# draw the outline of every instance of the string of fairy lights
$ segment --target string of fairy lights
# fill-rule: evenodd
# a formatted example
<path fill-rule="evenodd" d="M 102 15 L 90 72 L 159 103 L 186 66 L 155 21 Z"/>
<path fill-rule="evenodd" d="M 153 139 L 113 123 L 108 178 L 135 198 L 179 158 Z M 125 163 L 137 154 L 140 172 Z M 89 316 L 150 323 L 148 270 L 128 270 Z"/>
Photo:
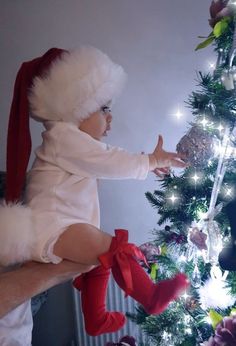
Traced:
<path fill-rule="evenodd" d="M 222 248 L 222 240 L 219 228 L 214 220 L 216 215 L 221 211 L 221 205 L 217 203 L 218 194 L 223 194 L 224 198 L 230 200 L 236 196 L 235 188 L 228 183 L 224 183 L 223 179 L 227 170 L 227 163 L 231 160 L 236 160 L 236 122 L 233 131 L 222 119 L 219 121 L 214 121 L 205 114 L 199 114 L 197 120 L 197 125 L 207 133 L 212 133 L 212 154 L 207 161 L 206 165 L 210 168 L 213 164 L 218 163 L 217 168 L 212 179 L 213 186 L 211 198 L 207 211 L 201 207 L 197 208 L 196 217 L 196 221 L 191 225 L 190 230 L 197 227 L 207 234 L 207 250 L 199 248 L 188 239 L 188 250 L 180 255 L 177 259 L 180 269 L 182 264 L 193 260 L 193 271 L 190 279 L 192 286 L 198 290 L 200 298 L 200 304 L 202 308 L 206 313 L 201 322 L 212 325 L 212 319 L 209 313 L 209 309 L 218 307 L 223 309 L 233 305 L 236 297 L 232 297 L 229 289 L 226 285 L 226 281 L 229 273 L 226 271 L 222 271 L 218 264 L 218 255 Z M 233 59 L 236 55 L 236 30 L 230 55 L 230 60 L 228 68 L 223 71 L 219 80 L 226 90 L 236 89 L 236 66 L 232 65 Z M 188 184 L 193 184 L 197 187 L 201 184 L 204 179 L 204 172 L 199 166 L 189 168 Z M 169 189 L 166 198 L 167 203 L 174 206 L 181 202 L 182 198 L 176 185 L 174 185 L 171 192 Z M 205 263 L 210 263 L 211 267 L 209 279 L 203 284 L 201 278 L 201 274 L 198 265 L 198 261 L 201 256 Z M 193 317 L 186 312 L 183 318 L 184 322 L 184 330 L 185 334 L 192 334 L 192 329 L 195 322 Z M 160 346 L 170 346 L 174 345 L 172 335 L 165 330 L 162 333 L 162 340 Z M 179 106 L 176 111 L 170 115 L 180 123 L 185 119 L 185 114 Z M 218 61 L 216 62 L 208 61 L 205 65 L 213 74 L 217 67 Z M 187 291 L 179 298 L 185 302 L 191 298 L 191 293 Z M 228 4 L 236 15 L 236 0 L 229 0 Z M 195 196 L 190 197 L 192 201 L 197 202 L 197 192 Z M 223 55 L 223 50 L 219 48 L 219 53 Z M 214 306 L 210 306 L 214 298 Z M 178 302 L 170 304 L 170 309 L 173 304 L 178 304 Z M 197 333 L 200 333 L 196 326 Z M 201 334 L 198 339 L 202 339 Z"/>
<path fill-rule="evenodd" d="M 197 215 L 198 219 L 195 223 L 202 225 L 208 226 L 210 214 L 210 221 L 213 225 L 215 215 L 220 211 L 220 207 L 216 212 L 216 205 L 218 194 L 222 193 L 225 198 L 232 199 L 235 195 L 235 188 L 227 183 L 222 183 L 227 167 L 226 163 L 228 159 L 236 160 L 236 149 L 234 145 L 236 141 L 236 127 L 231 131 L 223 121 L 216 122 L 209 119 L 203 114 L 198 117 L 197 123 L 206 131 L 218 131 L 218 136 L 215 136 L 212 142 L 212 157 L 208 160 L 207 165 L 211 166 L 214 159 L 218 159 L 218 165 L 214 180 L 214 184 L 210 203 L 208 211 L 198 210 Z M 203 296 L 201 303 L 202 309 L 207 310 L 209 307 L 204 299 L 204 287 L 201 286 L 201 276 L 197 265 L 198 257 L 202 256 L 206 262 L 211 262 L 210 280 L 207 283 L 211 292 L 210 294 L 217 297 L 217 301 L 222 303 L 221 307 L 226 307 L 233 303 L 236 298 L 231 296 L 229 290 L 225 284 L 228 275 L 227 271 L 223 272 L 219 266 L 215 256 L 206 258 L 206 250 L 200 250 L 196 248 L 193 258 L 187 256 L 182 254 L 177 261 L 184 262 L 194 259 L 194 268 L 191 280 L 195 282 L 195 287 L 199 287 L 200 296 L 202 288 Z M 220 80 L 227 90 L 233 89 L 236 82 L 236 66 L 230 66 L 230 86 L 228 76 L 223 72 Z M 189 176 L 189 182 L 198 185 L 204 177 L 203 173 L 199 169 L 193 169 L 194 172 Z M 180 201 L 181 197 L 177 192 L 177 186 L 174 186 L 173 189 L 166 198 L 174 205 Z M 192 331 L 190 327 L 191 316 L 187 314 L 184 317 L 186 335 Z M 165 331 L 162 334 L 163 340 L 166 344 L 171 345 L 171 335 Z M 179 107 L 173 115 L 178 121 L 184 118 L 184 114 Z M 222 241 L 219 241 L 214 250 L 217 255 L 222 249 Z M 212 320 L 207 313 L 202 322 L 212 324 Z M 210 61 L 209 69 L 213 71 L 217 68 L 216 63 Z M 185 301 L 190 297 L 187 291 L 181 296 Z M 229 1 L 230 5 L 236 6 L 236 1 Z M 232 54 L 235 56 L 236 52 L 236 45 Z M 192 196 L 192 201 L 196 200 L 196 196 Z M 209 233 L 208 236 L 208 247 L 210 246 L 209 241 Z M 235 45 L 236 43 L 236 34 L 235 36 Z M 215 230 L 213 226 L 213 231 Z"/>

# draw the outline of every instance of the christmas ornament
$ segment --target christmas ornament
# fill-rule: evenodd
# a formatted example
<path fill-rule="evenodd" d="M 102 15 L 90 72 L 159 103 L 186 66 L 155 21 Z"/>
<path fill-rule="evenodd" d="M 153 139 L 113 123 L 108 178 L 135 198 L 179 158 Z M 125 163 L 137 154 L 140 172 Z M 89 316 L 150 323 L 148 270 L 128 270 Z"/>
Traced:
<path fill-rule="evenodd" d="M 211 3 L 209 11 L 210 11 L 211 20 L 210 18 L 209 21 L 210 26 L 214 28 L 215 24 L 221 20 L 219 19 L 221 19 L 227 16 L 232 16 L 233 14 L 233 8 L 230 0 L 213 0 Z"/>
<path fill-rule="evenodd" d="M 185 235 L 176 233 L 172 231 L 170 226 L 166 225 L 165 227 L 166 235 L 166 240 L 165 238 L 166 243 L 171 243 L 182 244 L 186 242 L 186 238 Z"/>
<path fill-rule="evenodd" d="M 226 170 L 226 154 L 230 136 L 230 129 L 226 127 L 224 134 L 222 142 L 222 146 L 223 150 L 221 150 L 219 155 L 218 162 L 210 201 L 209 207 L 205 217 L 201 220 L 202 226 L 202 230 L 205 230 L 208 236 L 207 241 L 208 252 L 207 257 L 207 262 L 214 264 L 218 262 L 218 258 L 219 254 L 222 249 L 222 238 L 220 230 L 218 223 L 214 220 L 217 214 L 221 211 L 222 207 L 222 202 L 216 206 L 218 195 L 222 185 L 223 180 Z"/>
<path fill-rule="evenodd" d="M 228 316 L 223 318 L 221 322 L 218 323 L 215 329 L 215 335 L 211 337 L 210 338 L 205 344 L 205 346 L 235 346 L 236 344 L 236 315 L 231 315 L 233 316 Z"/>
<path fill-rule="evenodd" d="M 234 83 L 236 79 L 236 68 L 233 64 L 236 53 L 236 19 L 234 19 L 234 23 L 235 25 L 234 31 L 233 40 L 230 52 L 229 53 L 229 65 L 227 69 L 223 70 L 221 78 L 223 84 L 226 90 L 233 90 L 234 88 Z M 235 14 L 236 7 L 234 2 L 230 0 L 228 3 L 227 8 L 230 10 L 231 14 Z"/>
<path fill-rule="evenodd" d="M 235 297 L 231 296 L 230 292 L 230 288 L 226 287 L 226 279 L 227 273 L 223 275 L 219 268 L 217 270 L 214 266 L 211 272 L 211 277 L 198 289 L 200 300 L 201 307 L 205 310 L 209 308 L 218 308 L 225 309 L 228 307 L 233 305 L 235 301 Z"/>
<path fill-rule="evenodd" d="M 208 211 L 208 214 L 211 214 L 213 219 L 214 213 L 214 208 L 215 208 L 219 192 L 221 188 L 223 180 L 226 170 L 226 166 L 227 150 L 230 140 L 231 135 L 230 133 L 230 129 L 226 128 L 224 133 L 222 142 L 221 143 L 221 150 L 219 151 L 217 168 L 216 170 L 214 182 L 212 190 L 211 198 Z"/>
<path fill-rule="evenodd" d="M 225 270 L 236 271 L 236 198 L 230 202 L 226 207 L 226 214 L 228 218 L 230 223 L 231 235 L 231 239 L 229 244 L 220 252 L 219 257 L 219 263 L 222 269 Z"/>
<path fill-rule="evenodd" d="M 207 216 L 202 220 L 203 224 L 203 231 L 204 227 L 208 235 L 207 244 L 208 248 L 208 252 L 207 261 L 214 264 L 218 262 L 218 258 L 219 254 L 222 249 L 222 238 L 219 226 L 217 222 L 213 220 L 220 211 L 221 211 L 222 207 L 222 203 L 216 206 L 218 195 L 222 185 L 223 180 L 226 170 L 226 159 L 227 147 L 229 143 L 230 135 L 230 129 L 226 127 L 224 134 L 222 142 L 222 146 L 223 150 L 220 151 L 214 182 L 209 206 Z"/>
<path fill-rule="evenodd" d="M 233 90 L 234 88 L 234 82 L 236 79 L 236 68 L 234 65 L 233 67 L 223 70 L 221 77 L 222 84 L 223 84 L 226 90 Z"/>
<path fill-rule="evenodd" d="M 206 165 L 208 161 L 213 155 L 213 149 L 214 145 L 213 136 L 205 130 L 199 126 L 195 125 L 187 132 L 187 134 L 182 137 L 176 147 L 176 151 L 183 156 L 185 161 L 192 166 L 198 167 L 202 167 Z"/>
<path fill-rule="evenodd" d="M 232 271 L 236 271 L 236 247 L 235 243 L 231 243 L 224 247 L 223 249 L 220 253 L 218 258 L 220 267 L 224 270 Z"/>
<path fill-rule="evenodd" d="M 211 18 L 209 19 L 209 23 L 213 30 L 207 37 L 204 37 L 200 36 L 200 38 L 205 38 L 205 40 L 199 44 L 198 45 L 195 50 L 201 49 L 206 47 L 211 44 L 214 40 L 224 34 L 228 28 L 229 24 L 231 21 L 235 11 L 235 4 L 233 0 L 213 0 L 211 3 L 210 10 L 210 14 Z"/>
<path fill-rule="evenodd" d="M 222 248 L 222 237 L 219 225 L 218 223 L 210 218 L 209 218 L 203 227 L 203 230 L 208 233 L 207 243 L 207 247 L 208 251 L 207 256 L 207 262 L 214 264 L 214 263 L 218 263 L 218 257 L 220 252 Z"/>
<path fill-rule="evenodd" d="M 142 252 L 146 258 L 147 262 L 155 262 L 156 258 L 161 254 L 161 250 L 160 246 L 157 246 L 152 243 L 153 242 L 148 242 L 139 246 L 139 248 Z"/>
<path fill-rule="evenodd" d="M 208 236 L 207 237 L 206 239 L 204 235 L 203 236 L 202 242 L 204 239 L 206 242 L 206 246 L 205 248 L 206 252 L 202 253 L 203 258 L 206 263 L 209 263 L 214 264 L 218 263 L 218 257 L 220 252 L 222 248 L 222 237 L 219 225 L 214 219 L 217 214 L 221 211 L 222 205 L 221 203 L 218 207 L 214 209 L 210 212 L 206 213 L 204 217 L 198 222 L 198 226 L 202 231 L 202 233 Z M 202 244 L 204 247 L 204 242 Z"/>
<path fill-rule="evenodd" d="M 198 301 L 198 300 L 192 297 L 188 297 L 186 300 L 186 301 L 185 305 L 188 310 L 194 310 L 199 306 Z"/>
<path fill-rule="evenodd" d="M 199 288 L 201 285 L 201 275 L 197 265 L 195 265 L 192 275 L 190 279 L 191 283 L 194 288 Z"/>
<path fill-rule="evenodd" d="M 186 252 L 185 257 L 186 255 L 187 262 L 192 261 L 193 261 L 193 264 L 196 265 L 198 261 L 198 257 L 199 257 L 203 255 L 203 251 L 200 252 L 198 248 L 190 241 L 189 241 Z"/>
<path fill-rule="evenodd" d="M 182 244 L 186 242 L 186 237 L 182 234 L 178 234 L 174 232 L 171 232 L 170 236 L 168 240 L 169 243 L 173 242 L 178 244 Z"/>
<path fill-rule="evenodd" d="M 221 77 L 222 84 L 223 84 L 226 90 L 232 90 L 235 88 L 236 74 L 236 66 L 233 66 L 233 62 L 236 54 L 236 30 L 234 29 L 233 41 L 231 49 L 229 55 L 229 66 L 225 69 L 223 71 Z M 236 20 L 235 23 L 236 25 Z"/>
<path fill-rule="evenodd" d="M 109 342 L 104 346 L 137 346 L 137 344 L 135 338 L 131 336 L 125 335 L 127 336 L 122 337 L 119 341 L 118 343 Z"/>
<path fill-rule="evenodd" d="M 203 232 L 197 227 L 194 227 L 190 229 L 189 236 L 189 240 L 200 250 L 207 250 L 206 239 L 207 241 L 207 234 Z"/>

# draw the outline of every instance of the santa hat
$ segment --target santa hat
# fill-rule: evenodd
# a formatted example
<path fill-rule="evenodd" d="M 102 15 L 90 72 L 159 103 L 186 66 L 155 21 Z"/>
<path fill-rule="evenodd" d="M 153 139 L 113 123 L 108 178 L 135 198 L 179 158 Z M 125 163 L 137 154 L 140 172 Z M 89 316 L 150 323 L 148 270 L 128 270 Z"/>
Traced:
<path fill-rule="evenodd" d="M 29 126 L 29 113 L 35 118 L 40 121 L 57 121 L 72 122 L 78 124 L 82 120 L 86 118 L 92 113 L 98 110 L 110 101 L 115 99 L 123 87 L 126 77 L 122 67 L 112 62 L 108 56 L 95 48 L 86 46 L 74 51 L 66 51 L 61 49 L 53 48 L 46 52 L 43 56 L 28 62 L 23 63 L 17 75 L 10 115 L 8 131 L 7 150 L 6 201 L 16 201 L 20 199 L 25 179 L 25 176 L 31 151 L 31 140 Z"/>

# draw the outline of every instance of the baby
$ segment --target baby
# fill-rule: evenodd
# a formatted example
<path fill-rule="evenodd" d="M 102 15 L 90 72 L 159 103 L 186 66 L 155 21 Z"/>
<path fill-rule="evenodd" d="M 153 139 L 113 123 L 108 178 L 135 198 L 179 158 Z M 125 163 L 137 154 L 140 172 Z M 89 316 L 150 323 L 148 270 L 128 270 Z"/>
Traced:
<path fill-rule="evenodd" d="M 91 266 L 91 271 L 77 278 L 74 282 L 74 286 L 81 290 L 82 303 L 86 332 L 91 335 L 114 332 L 123 327 L 126 318 L 121 312 L 106 312 L 105 302 L 107 286 L 110 272 L 121 289 L 140 303 L 148 314 L 159 314 L 189 285 L 185 274 L 177 274 L 174 278 L 154 284 L 137 260 L 146 258 L 135 245 L 128 242 L 128 231 L 117 229 L 114 236 L 100 230 L 100 216 L 97 183 L 99 179 L 146 179 L 148 172 L 168 173 L 170 166 L 184 168 L 185 164 L 177 153 L 166 152 L 163 148 L 163 139 L 159 135 L 158 144 L 151 154 L 134 154 L 101 142 L 102 137 L 107 135 L 112 121 L 111 105 L 119 94 L 124 84 L 126 77 L 122 67 L 111 61 L 109 57 L 93 47 L 82 47 L 74 52 L 53 48 L 40 57 L 23 64 L 17 75 L 9 123 L 7 159 L 7 171 L 6 204 L 0 208 L 1 225 L 0 232 L 0 263 L 6 265 L 31 259 L 42 262 L 58 263 L 64 259 Z M 42 134 L 43 142 L 35 151 L 36 158 L 27 178 L 25 197 L 26 207 L 13 203 L 20 199 L 30 153 L 29 111 L 32 117 L 43 123 L 45 130 Z"/>

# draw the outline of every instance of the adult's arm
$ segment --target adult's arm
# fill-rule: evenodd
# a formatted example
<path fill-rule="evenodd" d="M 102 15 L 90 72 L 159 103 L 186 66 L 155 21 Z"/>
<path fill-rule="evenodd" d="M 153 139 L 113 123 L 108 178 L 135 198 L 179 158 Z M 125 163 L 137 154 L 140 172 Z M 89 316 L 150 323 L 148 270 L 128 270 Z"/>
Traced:
<path fill-rule="evenodd" d="M 0 318 L 27 300 L 40 293 L 52 287 L 71 279 L 79 273 L 83 273 L 91 270 L 91 266 L 87 266 L 64 260 L 58 264 L 31 262 L 26 263 L 20 267 L 11 271 L 0 273 Z"/>

